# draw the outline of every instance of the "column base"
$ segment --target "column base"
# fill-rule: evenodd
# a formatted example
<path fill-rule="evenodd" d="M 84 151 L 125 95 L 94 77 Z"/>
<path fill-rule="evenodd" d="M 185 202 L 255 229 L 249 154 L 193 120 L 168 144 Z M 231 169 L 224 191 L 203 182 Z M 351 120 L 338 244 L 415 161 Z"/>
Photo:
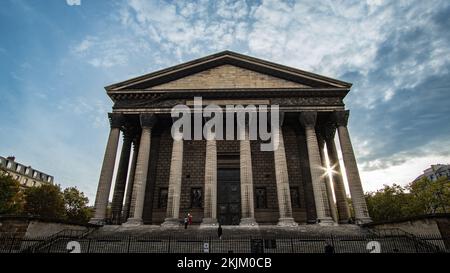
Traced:
<path fill-rule="evenodd" d="M 279 218 L 277 225 L 281 227 L 294 227 L 299 225 L 294 221 L 295 220 L 291 217 L 287 217 L 285 218 Z"/>
<path fill-rule="evenodd" d="M 351 223 L 351 219 L 342 219 L 337 222 L 340 224 L 350 224 Z"/>
<path fill-rule="evenodd" d="M 89 224 L 102 226 L 106 224 L 106 219 L 102 218 L 91 218 L 89 222 Z"/>
<path fill-rule="evenodd" d="M 129 218 L 126 222 L 121 225 L 126 226 L 138 226 L 143 224 L 143 222 L 141 218 Z"/>
<path fill-rule="evenodd" d="M 370 217 L 365 217 L 367 218 L 357 218 L 356 217 L 355 222 L 357 225 L 361 225 L 365 224 L 373 222 L 372 221 Z"/>
<path fill-rule="evenodd" d="M 182 225 L 180 225 L 180 220 L 177 218 L 166 218 L 162 224 L 161 225 L 162 228 L 178 228 Z"/>
<path fill-rule="evenodd" d="M 257 228 L 258 227 L 258 223 L 256 222 L 255 218 L 241 218 L 239 226 L 244 227 L 253 227 Z"/>
<path fill-rule="evenodd" d="M 331 217 L 329 217 L 325 218 L 317 219 L 317 224 L 323 226 L 331 226 L 336 225 L 336 224 Z"/>
<path fill-rule="evenodd" d="M 200 228 L 217 228 L 219 226 L 216 218 L 203 218 L 201 225 L 200 223 Z"/>

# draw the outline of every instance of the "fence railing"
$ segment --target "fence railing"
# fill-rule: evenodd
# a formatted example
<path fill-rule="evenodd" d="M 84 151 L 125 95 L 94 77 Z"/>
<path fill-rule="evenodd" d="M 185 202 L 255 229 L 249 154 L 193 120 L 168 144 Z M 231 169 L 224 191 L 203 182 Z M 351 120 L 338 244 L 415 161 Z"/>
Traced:
<path fill-rule="evenodd" d="M 36 253 L 67 253 L 71 252 L 92 253 L 332 253 L 369 253 L 373 252 L 390 253 L 421 253 L 448 252 L 444 241 L 450 239 L 428 235 L 418 236 L 414 239 L 408 236 L 401 235 L 383 236 L 370 235 L 358 236 L 331 236 L 310 236 L 273 238 L 269 237 L 233 238 L 201 237 L 184 238 L 174 237 L 130 236 L 96 237 L 64 236 L 40 238 L 17 238 L 13 236 L 6 236 L 0 237 L 0 252 L 7 253 L 17 253 L 26 251 Z M 427 248 L 417 242 L 418 240 L 425 242 Z"/>
<path fill-rule="evenodd" d="M 413 242 L 416 248 L 423 249 L 423 248 L 429 250 L 426 252 L 437 252 L 440 250 L 438 246 L 431 242 L 426 241 L 428 240 L 423 240 L 419 237 L 411 233 L 405 231 L 399 228 L 385 228 L 381 229 L 372 229 L 368 231 L 380 237 L 403 237 L 401 236 L 407 237 Z M 444 243 L 445 245 L 445 240 Z"/>

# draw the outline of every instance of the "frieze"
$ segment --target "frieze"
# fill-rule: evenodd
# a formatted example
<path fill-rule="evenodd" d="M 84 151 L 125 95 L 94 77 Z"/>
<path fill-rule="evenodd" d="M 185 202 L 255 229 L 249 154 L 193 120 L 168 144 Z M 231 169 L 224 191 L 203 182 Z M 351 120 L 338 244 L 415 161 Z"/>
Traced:
<path fill-rule="evenodd" d="M 271 104 L 283 106 L 331 106 L 329 105 L 338 106 L 344 106 L 342 98 L 338 97 L 311 97 L 287 97 L 269 98 Z M 186 99 L 180 98 L 163 98 L 160 97 L 156 98 L 132 99 L 117 100 L 113 108 L 170 108 L 176 105 L 185 103 Z M 247 96 L 241 96 L 243 98 Z"/>
<path fill-rule="evenodd" d="M 286 98 L 275 98 L 271 100 L 272 104 L 277 104 L 281 106 L 293 106 L 314 105 L 336 105 L 340 106 L 344 104 L 343 103 L 342 98 L 338 97 L 290 97 Z"/>

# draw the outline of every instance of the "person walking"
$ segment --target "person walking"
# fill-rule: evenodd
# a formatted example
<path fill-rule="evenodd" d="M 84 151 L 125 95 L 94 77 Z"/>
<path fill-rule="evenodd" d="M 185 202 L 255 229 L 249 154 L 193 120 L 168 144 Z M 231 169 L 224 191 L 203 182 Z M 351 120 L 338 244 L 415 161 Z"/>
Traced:
<path fill-rule="evenodd" d="M 218 231 L 218 236 L 220 240 L 222 237 L 222 231 L 223 233 L 221 225 L 219 222 Z"/>
<path fill-rule="evenodd" d="M 188 225 L 188 218 L 186 215 L 184 218 L 184 229 L 187 229 Z"/>
<path fill-rule="evenodd" d="M 192 225 L 192 215 L 189 211 L 188 216 L 188 221 L 189 225 Z"/>
<path fill-rule="evenodd" d="M 324 250 L 325 254 L 329 254 L 327 255 L 333 254 L 335 253 L 334 246 L 328 241 L 327 240 Z"/>

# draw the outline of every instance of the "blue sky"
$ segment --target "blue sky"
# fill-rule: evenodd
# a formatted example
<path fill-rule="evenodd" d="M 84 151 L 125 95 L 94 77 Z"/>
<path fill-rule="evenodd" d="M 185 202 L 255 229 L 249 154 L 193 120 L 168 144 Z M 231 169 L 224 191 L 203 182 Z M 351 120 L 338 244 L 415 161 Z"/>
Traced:
<path fill-rule="evenodd" d="M 77 185 L 93 202 L 109 127 L 106 116 L 112 105 L 103 88 L 109 84 L 226 49 L 352 82 L 354 87 L 344 102 L 351 111 L 350 131 L 358 160 L 365 190 L 375 190 L 386 184 L 410 182 L 431 164 L 450 162 L 450 1 L 386 1 L 378 0 L 356 1 L 172 1 L 28 0 L 1 0 L 0 16 L 0 156 L 15 155 L 18 161 L 53 175 L 63 187 Z"/>

